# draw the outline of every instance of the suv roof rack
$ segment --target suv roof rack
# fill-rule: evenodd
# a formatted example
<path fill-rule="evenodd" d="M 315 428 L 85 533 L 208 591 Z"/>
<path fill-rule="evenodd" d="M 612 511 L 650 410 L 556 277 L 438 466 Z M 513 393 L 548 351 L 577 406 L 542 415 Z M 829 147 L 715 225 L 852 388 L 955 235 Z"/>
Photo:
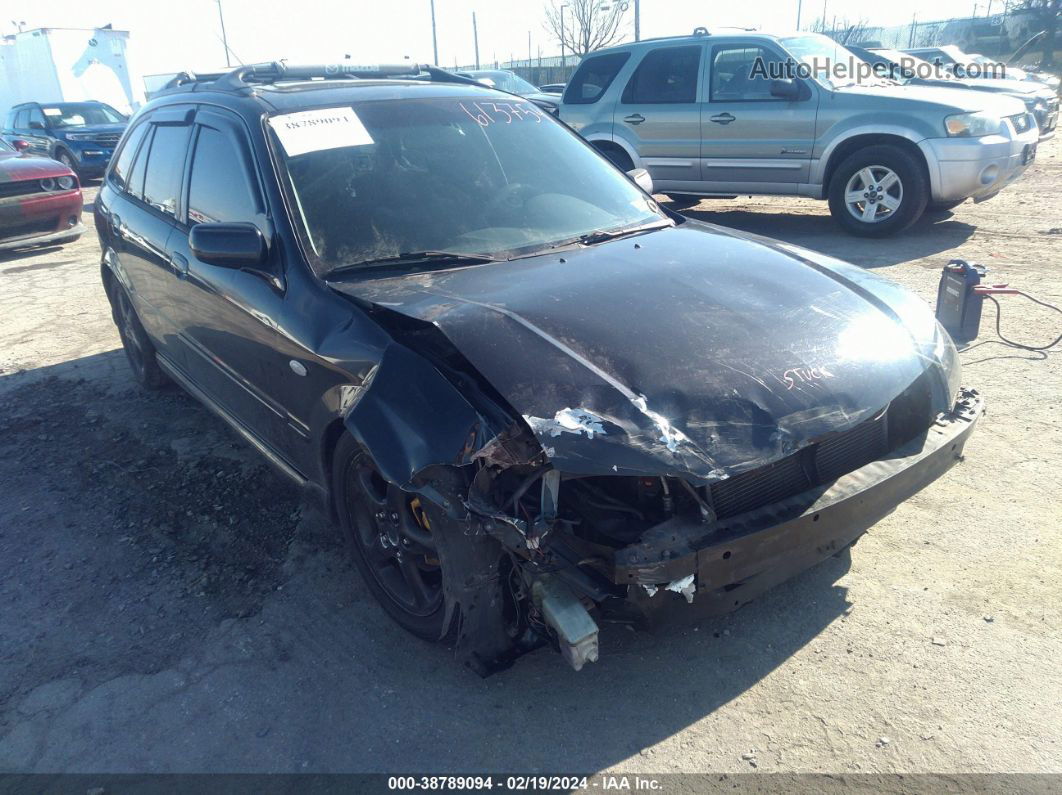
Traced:
<path fill-rule="evenodd" d="M 302 81 L 344 79 L 373 79 L 392 78 L 427 79 L 431 82 L 455 83 L 480 85 L 476 80 L 452 73 L 432 65 L 411 63 L 384 65 L 359 65 L 342 62 L 331 64 L 307 65 L 289 65 L 279 61 L 244 65 L 227 72 L 204 73 L 182 72 L 170 79 L 159 93 L 183 90 L 241 91 L 256 85 L 270 85 L 285 81 Z"/>

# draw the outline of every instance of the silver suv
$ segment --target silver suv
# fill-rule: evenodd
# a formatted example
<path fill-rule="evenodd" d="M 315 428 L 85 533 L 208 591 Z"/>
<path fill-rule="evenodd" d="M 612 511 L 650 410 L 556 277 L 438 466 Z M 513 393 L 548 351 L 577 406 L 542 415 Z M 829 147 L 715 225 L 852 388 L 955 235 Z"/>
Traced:
<path fill-rule="evenodd" d="M 916 221 L 928 206 L 946 210 L 969 198 L 981 201 L 992 197 L 1020 175 L 1035 157 L 1038 132 L 1035 120 L 1018 99 L 959 89 L 897 85 L 874 77 L 865 63 L 827 37 L 815 34 L 778 35 L 730 29 L 711 33 L 700 27 L 690 36 L 642 41 L 598 51 L 585 57 L 565 89 L 559 116 L 623 169 L 648 168 L 656 189 L 672 198 L 676 209 L 696 203 L 700 197 L 751 194 L 795 195 L 828 200 L 832 215 L 849 233 L 879 237 L 901 231 Z"/>

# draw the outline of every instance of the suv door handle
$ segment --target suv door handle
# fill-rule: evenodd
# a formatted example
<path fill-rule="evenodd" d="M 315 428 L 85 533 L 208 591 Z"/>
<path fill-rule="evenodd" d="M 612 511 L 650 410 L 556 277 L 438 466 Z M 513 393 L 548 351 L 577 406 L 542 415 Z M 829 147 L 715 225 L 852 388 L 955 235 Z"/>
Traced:
<path fill-rule="evenodd" d="M 714 123 L 724 124 L 724 125 L 736 120 L 736 117 L 727 112 L 726 113 L 718 114 L 709 118 Z"/>
<path fill-rule="evenodd" d="M 174 253 L 170 258 L 170 264 L 175 274 L 179 278 L 184 278 L 187 276 L 189 268 L 188 260 L 180 254 Z"/>
<path fill-rule="evenodd" d="M 640 114 L 636 113 L 624 118 L 624 121 L 630 124 L 635 125 L 639 124 L 645 121 L 645 117 Z"/>

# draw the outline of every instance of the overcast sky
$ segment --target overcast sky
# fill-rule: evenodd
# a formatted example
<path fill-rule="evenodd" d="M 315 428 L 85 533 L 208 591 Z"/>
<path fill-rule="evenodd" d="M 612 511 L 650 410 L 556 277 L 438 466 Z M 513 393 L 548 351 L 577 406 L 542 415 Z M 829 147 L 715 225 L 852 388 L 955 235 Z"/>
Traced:
<path fill-rule="evenodd" d="M 432 61 L 430 0 L 303 0 L 298 3 L 270 3 L 259 0 L 222 0 L 230 49 L 245 63 L 283 58 L 302 63 L 327 63 L 349 53 L 357 63 L 389 63 L 407 56 L 418 62 Z M 139 0 L 47 0 L 43 2 L 6 3 L 0 28 L 5 34 L 15 31 L 9 15 L 31 27 L 93 27 L 108 24 L 131 31 L 133 67 L 146 74 L 192 69 L 202 71 L 224 65 L 216 0 Z M 471 13 L 477 13 L 481 62 L 527 57 L 529 31 L 533 54 L 559 54 L 559 48 L 543 28 L 545 0 L 435 0 L 440 64 L 450 66 L 475 62 Z M 699 25 L 731 25 L 792 30 L 797 22 L 797 0 L 641 0 L 642 37 L 684 34 Z M 826 0 L 826 18 L 866 19 L 871 25 L 894 25 L 908 23 L 915 12 L 922 20 L 971 15 L 973 0 L 889 0 Z M 823 0 L 804 0 L 801 26 L 806 29 L 823 11 Z M 993 0 L 993 13 L 1002 12 L 1003 0 Z M 978 14 L 988 11 L 988 0 L 980 0 Z"/>

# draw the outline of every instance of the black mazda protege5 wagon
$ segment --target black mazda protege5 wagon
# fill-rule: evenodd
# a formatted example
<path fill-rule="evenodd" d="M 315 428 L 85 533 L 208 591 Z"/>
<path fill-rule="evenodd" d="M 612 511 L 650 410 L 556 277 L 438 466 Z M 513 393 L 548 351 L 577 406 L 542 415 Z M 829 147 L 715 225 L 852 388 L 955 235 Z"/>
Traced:
<path fill-rule="evenodd" d="M 656 204 L 646 172 L 623 174 L 563 124 L 526 100 L 431 67 L 293 67 L 268 63 L 217 75 L 182 75 L 131 120 L 95 201 L 104 286 L 135 378 L 147 388 L 174 381 L 208 406 L 329 512 L 349 543 L 354 562 L 374 595 L 396 621 L 418 637 L 451 643 L 461 660 L 486 675 L 540 644 L 551 644 L 576 669 L 598 658 L 598 619 L 611 615 L 647 617 L 661 607 L 716 613 L 735 609 L 778 582 L 846 548 L 875 522 L 954 465 L 983 408 L 977 392 L 962 389 L 955 347 L 922 301 L 891 282 L 819 253 L 686 219 Z"/>

